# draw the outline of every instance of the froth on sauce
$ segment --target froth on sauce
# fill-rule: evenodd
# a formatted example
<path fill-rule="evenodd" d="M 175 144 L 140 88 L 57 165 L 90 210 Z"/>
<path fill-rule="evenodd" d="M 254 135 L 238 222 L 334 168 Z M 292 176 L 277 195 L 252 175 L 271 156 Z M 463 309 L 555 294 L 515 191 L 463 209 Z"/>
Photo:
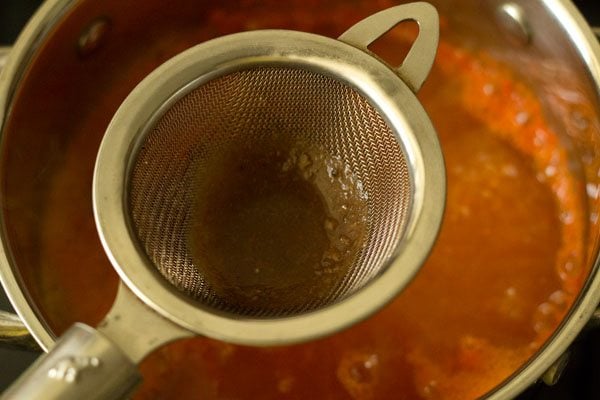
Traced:
<path fill-rule="evenodd" d="M 287 140 L 284 135 L 267 139 L 246 139 L 228 145 L 201 161 L 196 180 L 197 184 L 197 197 L 188 238 L 188 245 L 194 263 L 213 291 L 229 306 L 250 313 L 280 313 L 307 309 L 308 304 L 326 302 L 346 275 L 352 271 L 367 234 L 367 196 L 361 182 L 343 160 L 316 143 L 308 143 L 301 140 Z"/>

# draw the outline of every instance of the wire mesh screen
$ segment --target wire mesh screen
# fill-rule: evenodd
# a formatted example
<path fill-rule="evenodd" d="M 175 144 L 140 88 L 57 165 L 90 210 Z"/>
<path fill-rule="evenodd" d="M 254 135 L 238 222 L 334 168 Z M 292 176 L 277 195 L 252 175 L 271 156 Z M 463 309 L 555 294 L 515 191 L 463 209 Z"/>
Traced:
<path fill-rule="evenodd" d="M 244 316 L 261 317 L 284 317 L 319 309 L 345 298 L 365 285 L 382 271 L 401 237 L 409 214 L 412 193 L 409 168 L 397 137 L 374 106 L 349 85 L 327 76 L 298 68 L 262 67 L 235 72 L 214 79 L 192 90 L 166 111 L 146 134 L 134 161 L 129 190 L 129 210 L 133 229 L 152 264 L 174 287 L 208 307 Z M 261 282 L 261 270 L 270 251 L 282 260 L 281 271 L 270 272 L 287 277 L 287 282 L 275 282 L 269 274 Z M 282 176 L 291 177 L 279 186 L 300 193 L 291 200 L 275 193 L 261 182 L 262 178 L 280 180 Z M 299 260 L 315 264 L 314 273 L 300 268 L 300 274 L 282 270 Z M 269 219 L 277 219 L 277 227 L 266 226 L 260 235 L 252 233 L 252 226 L 267 224 Z M 249 192 L 261 193 L 270 200 L 262 207 Z M 323 214 L 323 230 L 317 223 L 312 234 L 310 220 Z M 233 283 L 219 274 L 221 269 L 242 282 Z M 304 204 L 314 204 L 318 212 L 302 212 Z M 224 226 L 244 220 L 243 224 L 224 233 Z M 321 189 L 311 195 L 303 180 Z M 286 246 L 292 249 L 290 259 L 284 252 Z M 344 262 L 343 268 L 334 268 L 340 259 Z M 221 259 L 233 257 L 227 266 Z"/>

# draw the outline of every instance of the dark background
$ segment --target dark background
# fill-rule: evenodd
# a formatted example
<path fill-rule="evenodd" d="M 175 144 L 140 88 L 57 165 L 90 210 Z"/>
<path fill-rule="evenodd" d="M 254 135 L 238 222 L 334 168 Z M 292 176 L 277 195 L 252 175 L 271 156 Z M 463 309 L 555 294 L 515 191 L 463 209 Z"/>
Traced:
<path fill-rule="evenodd" d="M 43 1 L 41 0 L 0 0 L 0 45 L 9 45 L 14 41 L 20 31 L 31 15 Z M 574 2 L 580 9 L 591 25 L 600 26 L 600 0 L 574 0 Z"/>
<path fill-rule="evenodd" d="M 543 385 L 536 385 L 519 397 L 519 400 L 579 400 L 600 398 L 600 330 L 593 331 L 582 334 L 572 349 L 572 359 L 560 382 L 556 386 L 549 388 Z M 18 34 L 31 15 L 43 1 L 39 0 L 0 0 L 0 45 L 7 46 L 14 42 Z M 4 350 L 0 349 L 0 392 L 17 377 L 20 373 L 38 354 Z M 600 26 L 600 0 L 580 0 L 575 2 L 591 25 Z M 0 289 L 0 310 L 11 310 L 10 306 Z"/>

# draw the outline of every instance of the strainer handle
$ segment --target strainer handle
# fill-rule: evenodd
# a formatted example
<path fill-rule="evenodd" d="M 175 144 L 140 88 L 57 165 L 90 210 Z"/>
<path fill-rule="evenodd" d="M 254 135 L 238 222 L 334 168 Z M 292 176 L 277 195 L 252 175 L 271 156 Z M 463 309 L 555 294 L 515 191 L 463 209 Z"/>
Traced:
<path fill-rule="evenodd" d="M 51 352 L 40 357 L 2 396 L 2 400 L 23 399 L 42 399 L 46 400 L 57 399 L 69 400 L 82 399 L 121 399 L 129 395 L 141 380 L 137 367 L 111 340 L 95 329 L 83 324 L 74 324 L 53 347 Z"/>
<path fill-rule="evenodd" d="M 96 329 L 84 324 L 76 323 L 60 338 L 47 354 L 42 355 L 17 381 L 13 383 L 0 399 L 63 400 L 96 400 L 121 399 L 131 394 L 141 380 L 137 365 L 150 352 L 158 347 L 177 339 L 194 336 L 191 332 L 179 326 L 152 310 L 123 284 L 121 284 L 114 304 L 108 314 Z"/>
<path fill-rule="evenodd" d="M 414 93 L 418 92 L 431 70 L 436 55 L 439 39 L 439 17 L 437 11 L 431 4 L 424 2 L 417 2 L 397 6 L 381 11 L 362 20 L 343 33 L 338 39 L 368 52 L 368 46 L 400 23 L 406 21 L 415 21 L 419 26 L 419 33 L 401 66 L 395 68 L 400 77 Z"/>

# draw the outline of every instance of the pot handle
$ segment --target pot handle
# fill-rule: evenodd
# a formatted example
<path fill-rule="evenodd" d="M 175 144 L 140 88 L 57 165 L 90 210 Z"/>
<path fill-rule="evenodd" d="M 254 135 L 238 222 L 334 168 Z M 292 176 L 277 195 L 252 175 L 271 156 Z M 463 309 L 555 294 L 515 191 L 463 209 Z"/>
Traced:
<path fill-rule="evenodd" d="M 0 72 L 1 72 L 8 58 L 9 52 L 10 54 L 11 47 L 4 46 L 0 46 Z"/>
<path fill-rule="evenodd" d="M 26 350 L 39 352 L 41 350 L 35 339 L 30 334 L 27 328 L 23 323 L 18 316 L 4 311 L 0 311 L 0 347 L 18 350 Z"/>
<path fill-rule="evenodd" d="M 4 311 L 0 311 L 0 347 L 5 348 L 21 350 L 40 351 L 40 348 L 18 316 Z M 0 47 L 0 74 L 4 66 L 11 48 L 9 47 Z"/>

